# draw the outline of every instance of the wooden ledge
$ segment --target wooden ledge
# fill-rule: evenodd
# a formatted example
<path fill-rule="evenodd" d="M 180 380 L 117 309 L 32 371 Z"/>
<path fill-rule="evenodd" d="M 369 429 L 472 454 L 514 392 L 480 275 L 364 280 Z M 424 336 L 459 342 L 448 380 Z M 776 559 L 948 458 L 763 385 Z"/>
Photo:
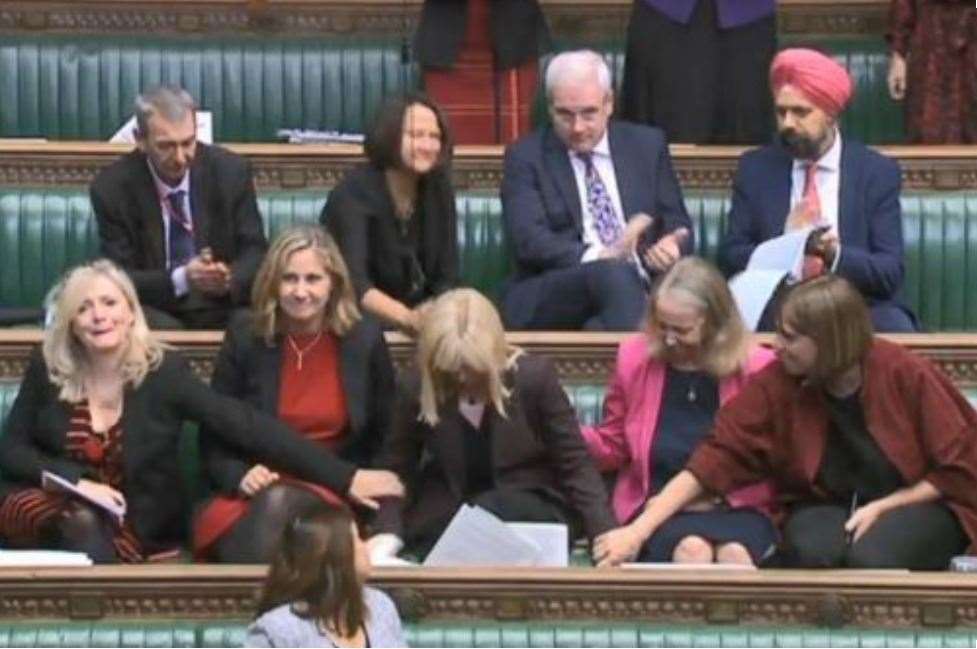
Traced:
<path fill-rule="evenodd" d="M 0 139 L 0 186 L 87 186 L 99 170 L 132 148 L 130 145 L 88 141 L 51 141 Z M 228 148 L 249 158 L 253 166 L 256 184 L 266 190 L 321 190 L 335 186 L 347 170 L 364 161 L 360 145 L 303 145 L 272 143 L 226 143 Z M 877 146 L 877 150 L 898 160 L 902 167 L 904 189 L 933 190 L 977 189 L 977 145 L 965 146 Z M 749 147 L 733 146 L 704 146 L 673 144 L 670 148 L 680 182 L 687 191 L 707 189 L 728 192 L 739 156 Z M 458 190 L 482 190 L 496 194 L 501 183 L 503 148 L 498 146 L 457 146 L 452 169 L 455 185 Z"/>
<path fill-rule="evenodd" d="M 612 373 L 618 344 L 632 333 L 582 332 L 535 332 L 524 331 L 507 333 L 508 341 L 531 352 L 552 358 L 562 381 L 567 385 L 604 383 Z M 962 389 L 977 388 L 977 334 L 963 333 L 943 333 L 939 334 L 903 334 L 882 336 L 909 348 L 939 365 Z M 221 343 L 223 331 L 167 331 L 160 333 L 160 338 L 180 350 L 198 375 L 207 379 L 212 373 L 214 359 Z M 0 329 L 0 381 L 18 381 L 23 374 L 31 350 L 41 343 L 43 332 L 38 329 Z M 387 338 L 395 364 L 402 368 L 410 363 L 413 345 L 410 339 L 396 332 L 387 332 Z M 769 345 L 772 339 L 771 334 L 756 334 L 758 344 Z"/>
<path fill-rule="evenodd" d="M 615 569 L 455 569 L 375 569 L 371 582 L 392 593 L 406 619 L 417 621 L 594 621 L 660 624 L 714 624 L 754 626 L 854 626 L 868 628 L 977 628 L 977 578 L 971 575 L 947 573 L 910 573 L 902 571 L 756 571 Z M 122 619 L 245 620 L 251 617 L 265 569 L 259 566 L 200 565 L 172 565 L 164 566 L 116 566 L 62 569 L 0 569 L 0 620 L 15 621 Z"/>

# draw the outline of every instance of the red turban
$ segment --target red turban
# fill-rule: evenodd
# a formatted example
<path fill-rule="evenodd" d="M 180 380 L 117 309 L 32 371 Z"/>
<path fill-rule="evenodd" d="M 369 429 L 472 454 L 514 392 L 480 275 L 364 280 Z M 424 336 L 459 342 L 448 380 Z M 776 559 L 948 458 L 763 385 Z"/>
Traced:
<path fill-rule="evenodd" d="M 809 101 L 832 116 L 837 116 L 842 112 L 853 94 L 853 83 L 846 69 L 831 58 L 815 50 L 798 48 L 781 50 L 772 61 L 770 72 L 770 86 L 775 94 L 785 85 L 791 85 L 801 92 Z"/>

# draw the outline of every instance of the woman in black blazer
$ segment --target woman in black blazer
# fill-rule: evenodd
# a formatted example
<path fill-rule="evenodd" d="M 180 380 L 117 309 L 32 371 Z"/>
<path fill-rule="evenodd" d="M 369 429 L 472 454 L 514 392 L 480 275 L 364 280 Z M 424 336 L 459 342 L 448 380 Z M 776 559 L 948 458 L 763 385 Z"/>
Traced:
<path fill-rule="evenodd" d="M 264 413 L 278 418 L 354 466 L 370 467 L 388 428 L 395 387 L 394 371 L 381 329 L 375 319 L 360 316 L 345 263 L 331 237 L 316 225 L 287 230 L 273 243 L 258 272 L 252 298 L 252 312 L 231 322 L 216 362 L 212 385 L 216 391 L 243 400 Z M 198 514 L 194 543 L 196 554 L 227 562 L 245 563 L 266 562 L 271 558 L 285 525 L 295 514 L 318 499 L 338 504 L 339 498 L 311 484 L 289 480 L 266 467 L 259 458 L 229 446 L 217 437 L 206 435 L 203 444 L 207 472 L 218 495 Z"/>
<path fill-rule="evenodd" d="M 348 266 L 356 297 L 363 309 L 409 334 L 416 331 L 419 315 L 416 307 L 425 300 L 453 287 L 457 281 L 458 265 L 456 211 L 449 170 L 452 142 L 446 121 L 440 109 L 423 95 L 409 95 L 391 100 L 382 109 L 365 145 L 368 163 L 349 172 L 338 186 L 331 191 L 319 220 L 336 240 Z"/>
<path fill-rule="evenodd" d="M 408 373 L 398 393 L 392 430 L 378 463 L 400 474 L 409 495 L 404 499 L 386 499 L 374 521 L 370 552 L 377 558 L 397 552 L 404 543 L 413 552 L 422 553 L 431 548 L 463 501 L 479 505 L 505 520 L 567 523 L 572 539 L 580 528 L 592 539 L 615 525 L 603 484 L 583 440 L 574 411 L 549 360 L 528 354 L 507 344 L 501 321 L 492 303 L 473 289 L 457 289 L 438 297 L 425 313 L 417 347 L 416 368 Z"/>
<path fill-rule="evenodd" d="M 99 260 L 72 270 L 57 287 L 53 322 L 45 334 L 42 353 L 34 353 L 0 440 L 0 534 L 12 545 L 49 547 L 86 552 L 95 562 L 142 561 L 178 551 L 185 540 L 186 502 L 180 477 L 178 440 L 184 421 L 200 422 L 227 443 L 248 450 L 277 468 L 363 500 L 401 491 L 392 475 L 382 489 L 363 489 L 359 470 L 320 447 L 302 439 L 285 425 L 233 399 L 215 394 L 195 377 L 180 357 L 154 338 L 148 328 L 131 280 L 111 262 Z M 75 487 L 78 496 L 42 489 L 42 472 L 55 474 Z M 118 518 L 106 514 L 106 508 L 123 513 Z"/>

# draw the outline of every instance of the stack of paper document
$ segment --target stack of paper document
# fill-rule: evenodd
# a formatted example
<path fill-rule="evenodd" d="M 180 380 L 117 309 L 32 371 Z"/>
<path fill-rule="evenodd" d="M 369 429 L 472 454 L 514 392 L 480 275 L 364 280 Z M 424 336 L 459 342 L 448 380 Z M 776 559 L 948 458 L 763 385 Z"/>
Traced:
<path fill-rule="evenodd" d="M 755 248 L 750 258 L 746 269 L 731 279 L 729 285 L 746 326 L 752 331 L 756 330 L 764 310 L 785 276 L 789 276 L 789 281 L 800 281 L 805 249 L 809 236 L 816 227 L 806 227 L 763 242 Z"/>
<path fill-rule="evenodd" d="M 68 566 L 90 566 L 94 564 L 87 554 L 74 552 L 58 551 L 26 550 L 0 550 L 0 567 L 45 567 Z"/>
<path fill-rule="evenodd" d="M 424 562 L 429 567 L 462 566 L 566 566 L 568 562 L 568 533 L 565 525 L 549 523 L 506 523 L 483 508 L 476 506 L 462 505 Z"/>
<path fill-rule="evenodd" d="M 126 511 L 125 505 L 117 503 L 108 498 L 98 499 L 92 497 L 80 490 L 72 483 L 58 475 L 48 471 L 42 471 L 42 487 L 48 491 L 59 491 L 72 495 L 97 506 L 109 513 L 116 521 L 120 525 L 123 523 Z"/>

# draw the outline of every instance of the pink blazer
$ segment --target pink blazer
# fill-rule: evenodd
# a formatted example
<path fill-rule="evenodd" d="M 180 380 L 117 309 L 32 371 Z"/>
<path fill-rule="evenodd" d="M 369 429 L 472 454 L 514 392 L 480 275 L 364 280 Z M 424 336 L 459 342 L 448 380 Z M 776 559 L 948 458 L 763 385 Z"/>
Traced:
<path fill-rule="evenodd" d="M 619 346 L 614 373 L 604 401 L 602 423 L 597 426 L 582 426 L 582 432 L 592 456 L 596 459 L 601 471 L 617 470 L 617 480 L 612 499 L 613 508 L 618 521 L 623 524 L 628 521 L 650 496 L 651 484 L 650 453 L 656 432 L 666 372 L 665 364 L 650 357 L 647 337 L 642 333 L 626 338 Z M 738 393 L 750 375 L 765 367 L 775 356 L 770 350 L 757 347 L 749 356 L 746 370 L 723 379 L 719 386 L 720 404 L 724 403 Z M 767 482 L 746 486 L 727 495 L 727 500 L 733 507 L 752 506 L 768 514 L 774 498 L 772 486 Z"/>

